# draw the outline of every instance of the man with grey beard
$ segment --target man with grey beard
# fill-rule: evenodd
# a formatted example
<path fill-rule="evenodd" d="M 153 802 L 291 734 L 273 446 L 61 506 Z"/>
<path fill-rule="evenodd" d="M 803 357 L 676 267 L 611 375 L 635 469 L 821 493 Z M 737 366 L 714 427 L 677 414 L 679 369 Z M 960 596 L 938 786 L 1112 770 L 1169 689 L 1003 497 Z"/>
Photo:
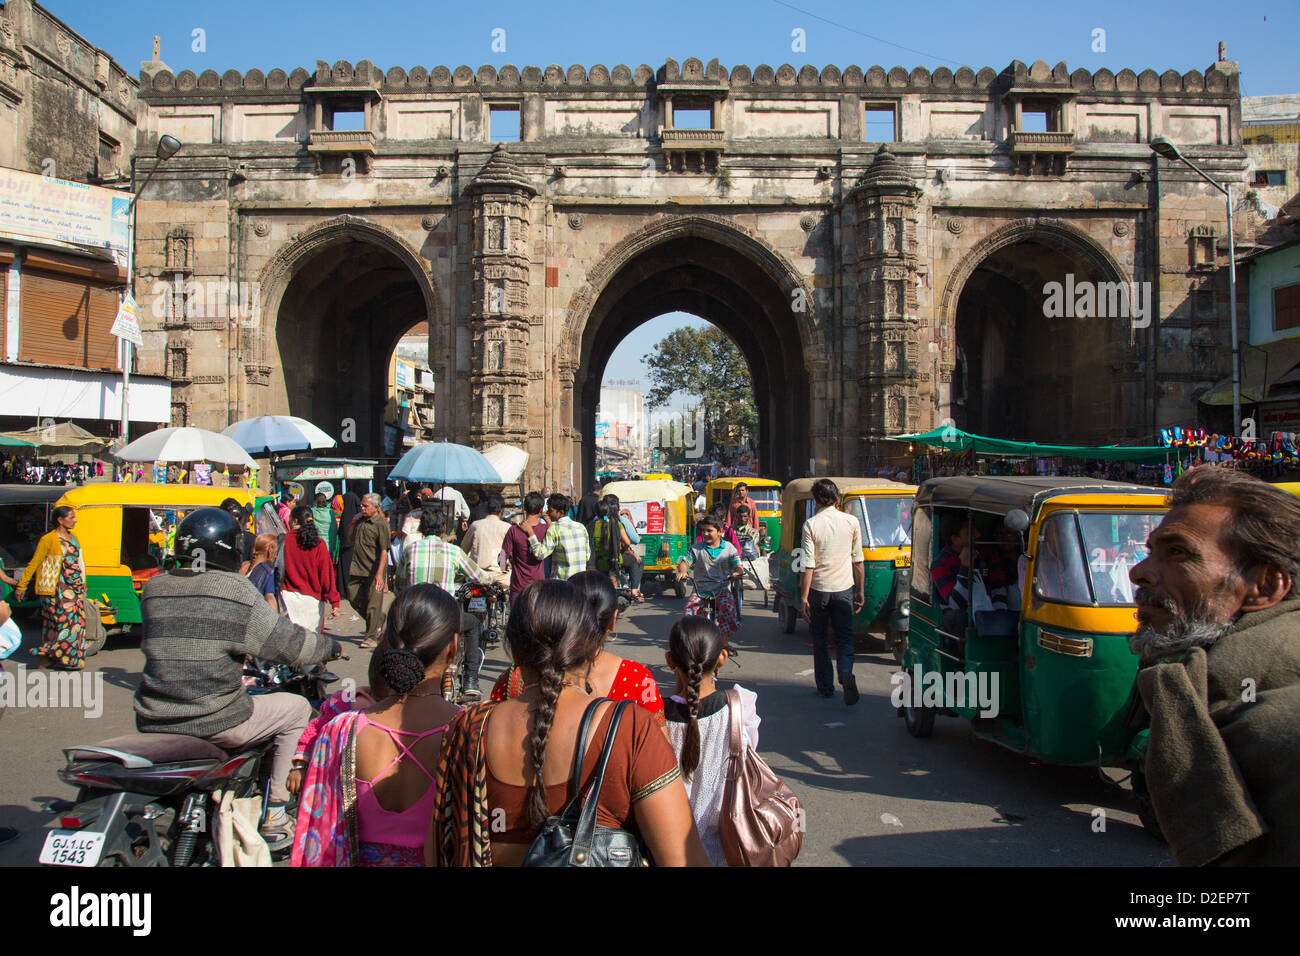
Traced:
<path fill-rule="evenodd" d="M 1202 466 L 1183 474 L 1171 488 L 1170 511 L 1149 537 L 1150 555 L 1132 570 L 1139 627 L 1129 644 L 1143 661 L 1136 683 L 1151 726 L 1145 772 L 1155 815 L 1179 865 L 1300 865 L 1300 761 L 1296 756 L 1300 730 L 1300 589 L 1300 499 L 1235 469 Z"/>

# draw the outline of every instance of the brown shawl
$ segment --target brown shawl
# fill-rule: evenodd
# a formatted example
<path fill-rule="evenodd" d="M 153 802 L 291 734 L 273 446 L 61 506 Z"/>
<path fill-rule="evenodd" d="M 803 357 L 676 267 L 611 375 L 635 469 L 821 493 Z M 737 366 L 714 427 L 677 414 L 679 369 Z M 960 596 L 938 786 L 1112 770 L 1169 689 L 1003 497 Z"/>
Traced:
<path fill-rule="evenodd" d="M 1179 660 L 1159 663 L 1138 672 L 1138 686 L 1152 723 L 1146 773 L 1155 813 L 1179 866 L 1250 864 L 1295 865 L 1300 863 L 1300 770 L 1295 752 L 1300 735 L 1300 597 L 1293 596 L 1270 609 L 1244 614 L 1234 628 L 1207 651 L 1196 647 Z"/>
<path fill-rule="evenodd" d="M 433 824 L 434 843 L 438 867 L 492 867 L 489 811 L 486 793 L 486 758 L 483 747 L 486 719 L 495 705 L 490 701 L 465 708 L 456 716 L 444 733 L 436 774 L 437 800 Z"/>

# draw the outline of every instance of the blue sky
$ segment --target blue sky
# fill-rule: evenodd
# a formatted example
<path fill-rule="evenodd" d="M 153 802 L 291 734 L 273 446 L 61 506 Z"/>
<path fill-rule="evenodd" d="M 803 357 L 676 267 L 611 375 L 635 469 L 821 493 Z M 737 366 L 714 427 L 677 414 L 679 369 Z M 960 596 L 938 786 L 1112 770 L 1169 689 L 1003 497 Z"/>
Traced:
<path fill-rule="evenodd" d="M 314 68 L 316 60 L 368 59 L 380 67 L 513 65 L 660 65 L 666 57 L 717 59 L 728 68 L 737 64 L 871 66 L 1003 68 L 1014 59 L 1097 69 L 1203 70 L 1215 60 L 1218 40 L 1226 41 L 1229 58 L 1238 61 L 1245 96 L 1300 92 L 1295 46 L 1300 34 L 1300 4 L 1293 0 L 1158 0 L 1154 3 L 1106 0 L 1075 5 L 1023 0 L 977 3 L 967 0 L 861 5 L 820 0 L 658 0 L 630 3 L 619 0 L 501 0 L 495 4 L 337 0 L 195 3 L 182 0 L 43 0 L 43 5 L 134 73 L 151 54 L 153 34 L 161 35 L 163 60 L 176 71 Z M 700 321 L 678 314 L 653 320 L 629 336 L 612 357 L 605 379 L 645 379 L 640 359 L 671 328 Z"/>

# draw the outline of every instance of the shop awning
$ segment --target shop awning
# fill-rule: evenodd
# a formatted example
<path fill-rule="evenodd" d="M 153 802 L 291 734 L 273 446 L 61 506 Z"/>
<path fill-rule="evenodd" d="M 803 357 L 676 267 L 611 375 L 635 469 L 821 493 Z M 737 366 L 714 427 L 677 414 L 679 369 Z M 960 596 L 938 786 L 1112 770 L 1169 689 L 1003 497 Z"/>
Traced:
<path fill-rule="evenodd" d="M 1293 383 L 1295 379 L 1291 374 L 1300 363 L 1300 336 L 1294 336 L 1255 346 L 1249 346 L 1242 349 L 1242 367 L 1240 385 L 1242 402 L 1252 404 L 1267 400 L 1272 389 L 1277 385 Z M 1231 406 L 1233 401 L 1232 379 L 1229 375 L 1197 399 L 1203 404 L 1214 406 Z"/>
<path fill-rule="evenodd" d="M 1052 445 L 992 438 L 971 433 L 947 426 L 923 433 L 892 436 L 893 440 L 923 444 L 954 452 L 973 451 L 977 453 L 1019 457 L 1062 457 L 1095 460 L 1127 461 L 1137 463 L 1165 463 L 1176 455 L 1173 449 L 1156 446 L 1092 446 Z"/>

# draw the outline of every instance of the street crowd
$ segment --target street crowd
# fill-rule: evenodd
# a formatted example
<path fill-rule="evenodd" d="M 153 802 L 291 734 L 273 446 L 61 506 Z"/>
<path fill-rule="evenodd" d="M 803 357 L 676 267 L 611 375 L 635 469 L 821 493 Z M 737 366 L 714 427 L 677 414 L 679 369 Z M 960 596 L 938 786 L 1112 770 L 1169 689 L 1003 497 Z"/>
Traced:
<path fill-rule="evenodd" d="M 789 864 L 803 841 L 798 800 L 759 759 L 757 694 L 719 681 L 743 612 L 732 586 L 756 523 L 742 486 L 729 504 L 695 522 L 699 535 L 675 570 L 695 591 L 662 648 L 674 687 L 666 699 L 648 668 L 615 655 L 607 646 L 625 603 L 641 600 L 637 530 L 618 500 L 596 488 L 576 503 L 564 494 L 527 493 L 512 521 L 497 494 L 445 501 L 427 487 L 299 504 L 289 496 L 252 517 L 235 502 L 189 513 L 176 531 L 177 568 L 152 578 L 143 592 L 145 670 L 134 700 L 139 731 L 188 734 L 229 749 L 274 739 L 271 804 L 262 835 L 302 866 L 672 865 Z M 1159 825 L 1182 865 L 1300 863 L 1300 773 L 1293 758 L 1300 716 L 1300 499 L 1234 469 L 1202 466 L 1174 482 L 1163 521 L 1150 527 L 1129 574 L 1139 625 L 1129 644 L 1141 662 L 1130 720 L 1151 730 L 1144 774 Z M 815 512 L 803 526 L 799 605 L 812 630 L 816 693 L 856 704 L 852 618 L 865 599 L 859 522 L 839 509 L 840 489 L 823 478 L 812 485 Z M 85 641 L 78 615 L 86 587 L 72 509 L 56 508 L 53 527 L 16 585 L 20 596 L 32 586 L 43 601 L 41 659 L 51 667 L 82 667 Z M 323 630 L 340 612 L 341 592 L 366 622 L 368 685 L 324 700 L 318 712 L 295 694 L 247 695 L 241 678 L 244 655 L 303 666 L 338 658 L 344 649 Z M 499 586 L 510 602 L 503 636 L 511 664 L 484 702 L 478 685 L 484 650 L 480 622 L 454 596 L 458 580 Z M 958 529 L 942 529 L 944 548 L 932 571 L 945 600 L 965 601 L 969 593 L 971 554 Z M 770 784 L 756 791 L 726 785 L 733 759 Z M 765 813 L 783 825 L 767 831 L 753 822 Z M 209 574 L 187 567 L 201 555 Z"/>

